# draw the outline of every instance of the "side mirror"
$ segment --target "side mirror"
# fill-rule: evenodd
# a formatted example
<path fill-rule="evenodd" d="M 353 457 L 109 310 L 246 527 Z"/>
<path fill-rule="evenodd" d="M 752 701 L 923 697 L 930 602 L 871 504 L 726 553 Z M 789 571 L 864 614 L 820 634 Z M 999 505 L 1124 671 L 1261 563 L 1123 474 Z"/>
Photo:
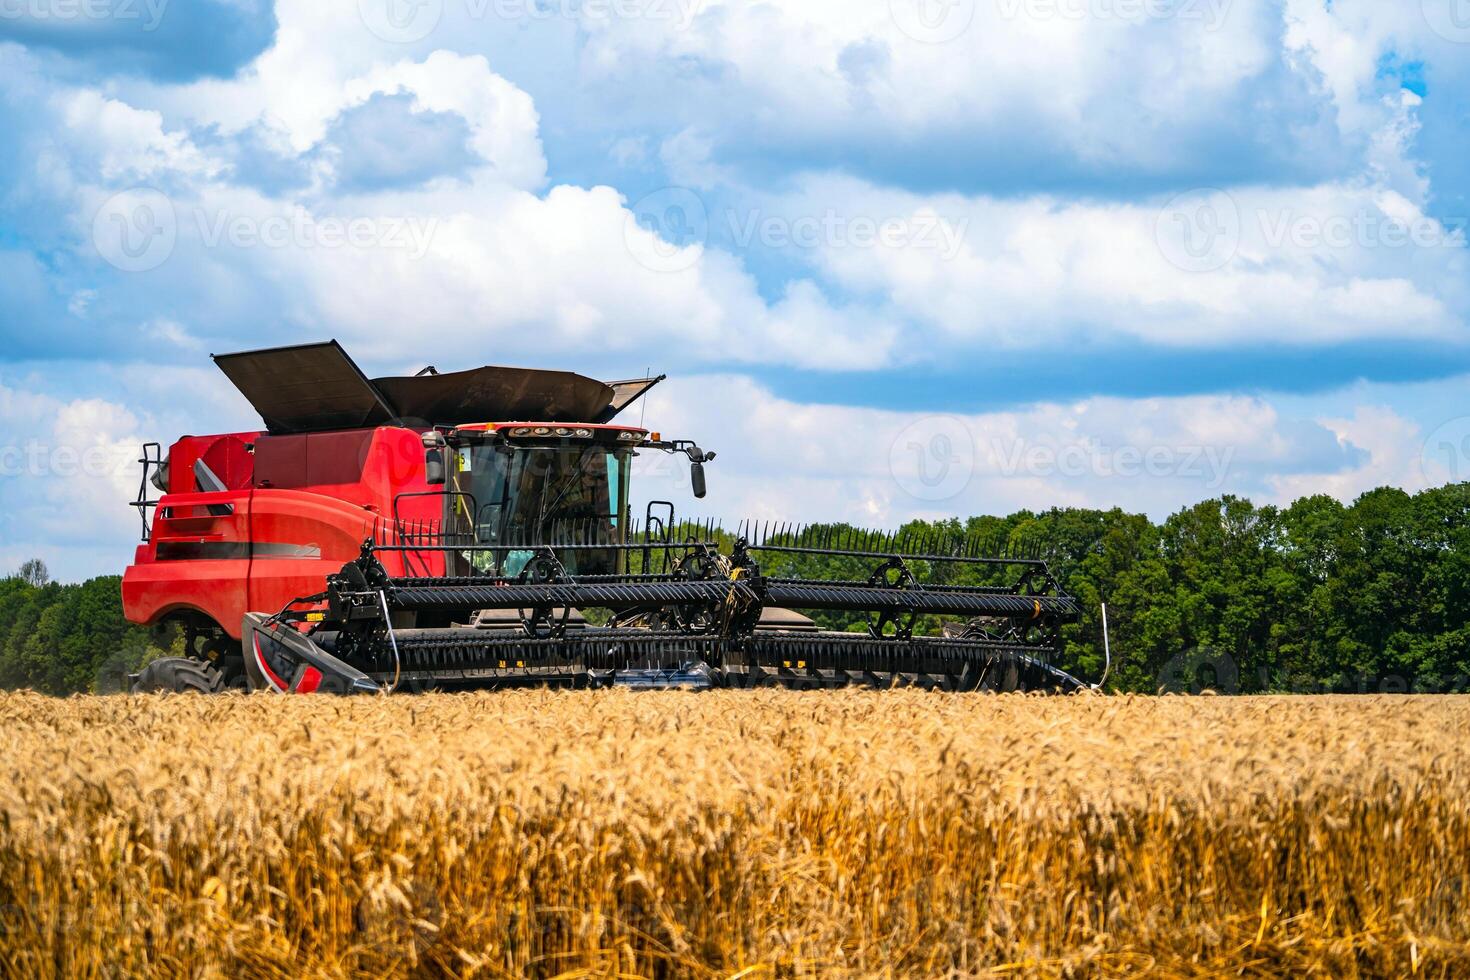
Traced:
<path fill-rule="evenodd" d="M 444 453 L 444 438 L 437 432 L 424 433 L 423 442 L 425 449 L 425 476 L 427 485 L 440 486 L 446 483 L 446 467 Z"/>
<path fill-rule="evenodd" d="M 703 462 L 696 461 L 691 463 L 691 482 L 694 497 L 702 499 L 706 496 L 707 488 Z"/>
<path fill-rule="evenodd" d="M 446 481 L 446 469 L 442 450 L 434 449 L 426 451 L 425 459 L 425 469 L 426 481 L 429 485 L 437 486 L 443 485 Z"/>

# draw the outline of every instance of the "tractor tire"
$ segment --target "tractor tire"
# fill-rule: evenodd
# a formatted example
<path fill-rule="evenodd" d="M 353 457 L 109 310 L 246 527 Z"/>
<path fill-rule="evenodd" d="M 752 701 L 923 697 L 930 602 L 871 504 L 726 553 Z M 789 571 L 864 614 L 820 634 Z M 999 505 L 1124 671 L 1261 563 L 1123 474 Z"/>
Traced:
<path fill-rule="evenodd" d="M 174 657 L 165 657 L 154 660 L 145 666 L 132 686 L 131 692 L 136 694 L 159 692 L 214 694 L 227 689 L 223 675 L 210 664 L 190 658 Z"/>

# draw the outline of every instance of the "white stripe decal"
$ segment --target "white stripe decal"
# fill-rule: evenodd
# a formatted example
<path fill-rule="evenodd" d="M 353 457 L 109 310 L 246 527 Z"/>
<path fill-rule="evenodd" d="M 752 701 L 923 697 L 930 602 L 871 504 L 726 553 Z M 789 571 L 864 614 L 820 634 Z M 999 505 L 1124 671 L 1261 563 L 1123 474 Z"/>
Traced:
<path fill-rule="evenodd" d="M 277 676 L 267 663 L 261 650 L 259 639 L 259 630 L 252 630 L 252 640 L 257 662 L 270 685 L 279 693 L 288 693 L 284 682 Z"/>

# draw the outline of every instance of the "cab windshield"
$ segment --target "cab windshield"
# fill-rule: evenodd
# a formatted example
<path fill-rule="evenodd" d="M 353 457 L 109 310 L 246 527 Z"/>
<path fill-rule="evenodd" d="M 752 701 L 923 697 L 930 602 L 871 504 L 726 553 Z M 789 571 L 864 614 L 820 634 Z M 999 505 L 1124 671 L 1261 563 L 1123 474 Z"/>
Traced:
<path fill-rule="evenodd" d="M 450 499 L 459 527 L 471 523 L 475 543 L 482 546 L 504 545 L 506 549 L 466 554 L 476 571 L 493 574 L 518 575 L 538 544 L 614 544 L 623 541 L 628 483 L 628 451 L 587 442 L 562 446 L 524 447 L 484 444 L 461 447 L 454 457 L 454 495 Z M 611 574 L 617 571 L 618 551 L 608 548 L 558 548 L 557 557 L 570 574 Z"/>

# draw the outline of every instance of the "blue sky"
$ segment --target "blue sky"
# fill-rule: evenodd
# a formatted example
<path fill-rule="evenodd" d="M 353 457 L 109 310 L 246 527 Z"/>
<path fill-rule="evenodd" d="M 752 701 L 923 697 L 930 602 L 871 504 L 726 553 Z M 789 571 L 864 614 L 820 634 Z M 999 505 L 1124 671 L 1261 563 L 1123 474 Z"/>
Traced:
<path fill-rule="evenodd" d="M 718 449 L 706 510 L 723 517 L 831 518 L 889 527 L 905 519 L 1066 505 L 1127 507 L 1157 516 L 1224 491 L 1278 504 L 1312 492 L 1348 498 L 1380 484 L 1417 488 L 1470 477 L 1470 335 L 1470 11 L 1463 0 L 807 0 L 803 3 L 655 0 L 0 0 L 0 508 L 0 568 L 39 554 L 64 578 L 118 570 L 130 557 L 138 443 L 259 424 L 208 362 L 208 353 L 335 336 L 373 373 L 494 363 L 573 368 L 602 378 L 668 371 L 647 421 Z M 685 499 L 684 474 L 647 462 L 641 494 Z"/>

